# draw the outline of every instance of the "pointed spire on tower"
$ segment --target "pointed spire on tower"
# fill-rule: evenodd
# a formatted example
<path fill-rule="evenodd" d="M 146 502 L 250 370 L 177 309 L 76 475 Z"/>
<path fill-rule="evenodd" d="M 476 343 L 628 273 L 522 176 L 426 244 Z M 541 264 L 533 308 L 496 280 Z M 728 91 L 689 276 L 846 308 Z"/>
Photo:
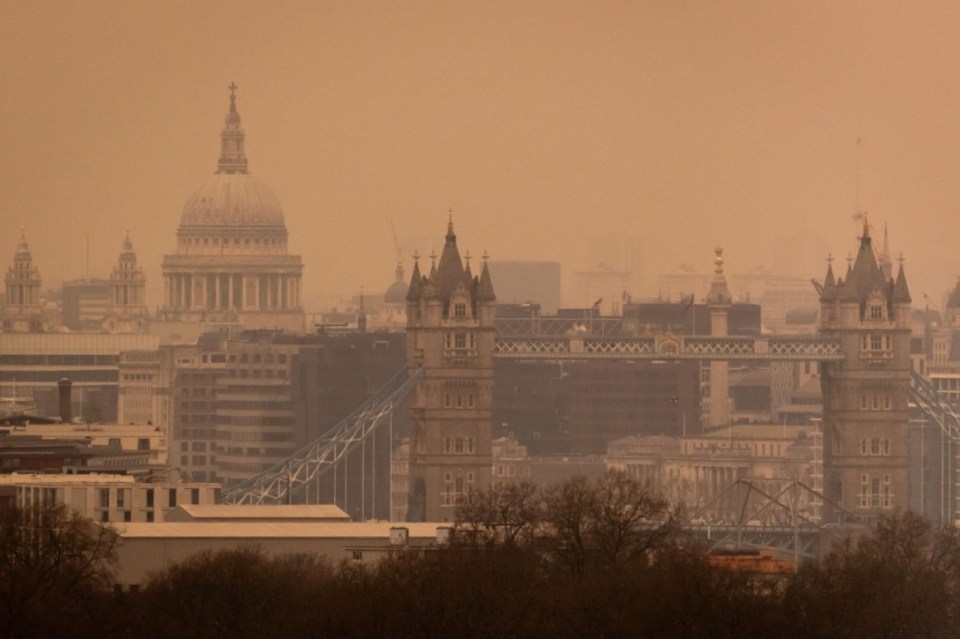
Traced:
<path fill-rule="evenodd" d="M 217 173 L 231 174 L 236 173 L 247 173 L 247 161 L 244 151 L 245 134 L 241 125 L 241 118 L 236 108 L 236 93 L 237 86 L 234 82 L 227 87 L 230 91 L 230 104 L 221 135 L 221 151 L 218 163 Z"/>
<path fill-rule="evenodd" d="M 419 267 L 419 252 L 414 252 L 413 256 L 415 263 L 410 282 L 406 298 L 408 302 L 416 301 L 419 300 L 422 288 L 422 276 Z"/>
<path fill-rule="evenodd" d="M 488 268 L 488 255 L 485 250 L 482 256 L 483 263 L 477 291 L 477 300 L 483 302 L 492 302 L 496 300 L 491 277 Z"/>
<path fill-rule="evenodd" d="M 903 266 L 904 258 L 901 253 L 899 260 L 900 264 L 896 280 L 893 288 L 892 301 L 895 303 L 909 303 L 912 301 L 907 283 Z"/>

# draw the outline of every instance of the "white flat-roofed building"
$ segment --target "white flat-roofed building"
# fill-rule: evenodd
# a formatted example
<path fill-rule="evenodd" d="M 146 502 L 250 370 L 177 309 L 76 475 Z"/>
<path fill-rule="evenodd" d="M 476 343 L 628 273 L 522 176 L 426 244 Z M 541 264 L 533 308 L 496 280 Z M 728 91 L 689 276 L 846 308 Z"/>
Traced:
<path fill-rule="evenodd" d="M 162 522 L 166 514 L 181 504 L 201 505 L 218 503 L 220 496 L 220 485 L 208 483 L 137 482 L 131 475 L 108 475 L 40 474 L 26 475 L 16 474 L 0 475 L 0 496 L 15 500 L 19 507 L 30 507 L 36 505 L 63 505 L 94 521 L 103 522 Z"/>
<path fill-rule="evenodd" d="M 363 523 L 359 522 L 194 522 L 133 523 L 116 525 L 115 529 L 119 535 L 117 582 L 124 587 L 142 584 L 150 573 L 165 570 L 203 551 L 215 552 L 255 547 L 272 556 L 302 553 L 321 556 L 335 564 L 343 560 L 373 562 L 390 554 L 413 548 L 426 549 L 448 543 L 451 531 L 448 523 L 406 523 L 401 527 L 388 522 Z"/>
<path fill-rule="evenodd" d="M 123 451 L 136 451 L 148 454 L 148 465 L 153 466 L 165 466 L 168 461 L 168 450 L 166 434 L 158 427 L 150 425 L 94 424 L 29 424 L 14 427 L 8 436 L 13 440 L 20 435 L 38 436 L 44 439 L 66 439 L 83 440 L 90 445 L 99 446 L 114 446 Z"/>
<path fill-rule="evenodd" d="M 349 522 L 350 518 L 342 509 L 332 504 L 306 505 L 271 504 L 254 505 L 248 504 L 214 504 L 188 505 L 179 506 L 166 515 L 164 522 L 272 522 L 293 521 L 301 523 L 312 522 Z"/>

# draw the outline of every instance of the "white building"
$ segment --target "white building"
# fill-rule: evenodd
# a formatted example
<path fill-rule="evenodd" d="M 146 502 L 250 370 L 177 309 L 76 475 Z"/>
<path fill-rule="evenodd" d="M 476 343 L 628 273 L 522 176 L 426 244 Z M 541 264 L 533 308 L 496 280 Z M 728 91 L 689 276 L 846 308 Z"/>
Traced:
<path fill-rule="evenodd" d="M 36 505 L 63 505 L 94 521 L 101 522 L 161 522 L 167 514 L 181 504 L 201 505 L 218 503 L 220 498 L 220 485 L 205 483 L 138 482 L 130 475 L 59 475 L 55 474 L 23 475 L 14 473 L 0 476 L 0 495 L 16 500 L 17 505 L 24 508 Z"/>
<path fill-rule="evenodd" d="M 449 543 L 451 532 L 450 526 L 440 523 L 408 523 L 400 527 L 387 522 L 362 523 L 358 522 L 260 522 L 238 521 L 214 523 L 194 522 L 135 523 L 118 525 L 115 529 L 119 534 L 117 582 L 124 588 L 141 585 L 151 572 L 162 571 L 203 551 L 213 552 L 255 547 L 271 556 L 299 553 L 322 556 L 335 564 L 341 561 L 374 562 L 393 553 L 416 549 L 427 549 Z"/>

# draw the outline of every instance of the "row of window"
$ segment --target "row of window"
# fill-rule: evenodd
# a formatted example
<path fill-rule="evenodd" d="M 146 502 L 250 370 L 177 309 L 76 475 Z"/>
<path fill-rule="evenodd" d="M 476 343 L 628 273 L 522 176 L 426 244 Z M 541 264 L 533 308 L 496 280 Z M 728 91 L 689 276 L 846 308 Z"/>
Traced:
<path fill-rule="evenodd" d="M 877 394 L 867 395 L 861 395 L 861 410 L 883 410 L 887 411 L 892 410 L 892 401 L 890 395 L 881 395 Z"/>
<path fill-rule="evenodd" d="M 460 393 L 453 394 L 449 393 L 444 393 L 444 408 L 475 408 L 475 397 L 473 393 L 464 394 Z"/>
<path fill-rule="evenodd" d="M 468 489 L 472 488 L 475 478 L 474 472 L 466 472 L 466 477 L 459 475 L 454 476 L 452 472 L 447 472 L 444 477 L 445 481 L 444 487 L 441 493 L 441 505 L 446 506 L 453 506 L 461 503 L 466 495 Z"/>
<path fill-rule="evenodd" d="M 119 355 L 52 355 L 0 355 L 0 365 L 43 365 L 50 366 L 54 365 L 87 366 L 119 366 Z"/>
<path fill-rule="evenodd" d="M 891 444 L 890 439 L 884 438 L 873 438 L 869 439 L 860 439 L 860 455 L 867 456 L 889 456 L 891 453 Z"/>
<path fill-rule="evenodd" d="M 888 473 L 879 477 L 862 474 L 859 498 L 859 504 L 861 508 L 891 508 L 893 503 L 891 483 L 891 477 Z"/>
<path fill-rule="evenodd" d="M 188 237 L 183 240 L 184 244 L 207 245 L 219 245 L 221 240 L 219 237 L 210 238 L 206 237 L 201 238 L 197 237 L 192 238 Z M 255 245 L 279 245 L 283 242 L 278 238 L 253 238 L 252 243 Z M 243 245 L 251 245 L 251 238 L 243 238 Z M 221 242 L 225 245 L 231 244 L 230 238 L 223 238 Z M 240 238 L 233 238 L 233 245 L 240 246 Z"/>
<path fill-rule="evenodd" d="M 892 351 L 892 336 L 889 334 L 863 334 L 861 337 L 861 350 L 875 352 L 888 351 Z"/>
<path fill-rule="evenodd" d="M 155 376 L 151 374 L 130 373 L 126 373 L 122 376 L 125 381 L 154 381 Z"/>
<path fill-rule="evenodd" d="M 115 493 L 115 506 L 119 509 L 123 509 L 132 504 L 131 489 L 119 488 L 121 489 L 113 489 Z M 111 508 L 110 488 L 101 488 L 99 491 L 99 507 L 105 509 Z M 155 500 L 155 489 L 151 488 L 145 491 L 146 508 L 154 508 Z M 166 489 L 168 496 L 168 505 L 172 508 L 177 506 L 177 493 L 178 489 L 174 488 Z M 200 488 L 190 488 L 190 503 L 197 506 L 200 502 Z"/>
<path fill-rule="evenodd" d="M 448 349 L 476 349 L 475 337 L 474 333 L 470 332 L 456 331 L 458 332 L 447 332 L 445 338 L 445 347 Z"/>
<path fill-rule="evenodd" d="M 475 439 L 472 437 L 467 438 L 461 437 L 448 437 L 444 439 L 444 454 L 475 454 Z"/>

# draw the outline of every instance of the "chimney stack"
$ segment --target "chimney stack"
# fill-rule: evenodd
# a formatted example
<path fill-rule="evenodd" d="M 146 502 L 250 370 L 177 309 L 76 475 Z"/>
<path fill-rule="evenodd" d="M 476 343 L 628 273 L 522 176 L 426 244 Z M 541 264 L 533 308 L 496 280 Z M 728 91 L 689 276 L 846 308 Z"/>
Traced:
<path fill-rule="evenodd" d="M 57 382 L 59 390 L 59 412 L 62 422 L 68 424 L 72 422 L 71 401 L 71 393 L 72 381 L 66 378 L 62 378 Z"/>

